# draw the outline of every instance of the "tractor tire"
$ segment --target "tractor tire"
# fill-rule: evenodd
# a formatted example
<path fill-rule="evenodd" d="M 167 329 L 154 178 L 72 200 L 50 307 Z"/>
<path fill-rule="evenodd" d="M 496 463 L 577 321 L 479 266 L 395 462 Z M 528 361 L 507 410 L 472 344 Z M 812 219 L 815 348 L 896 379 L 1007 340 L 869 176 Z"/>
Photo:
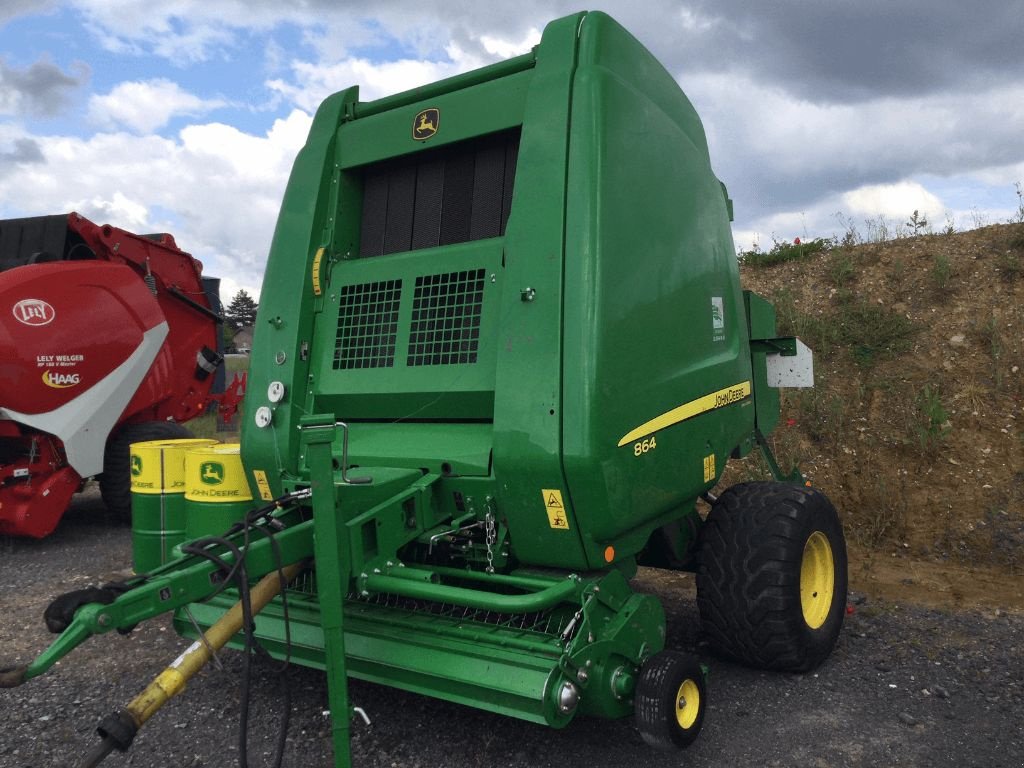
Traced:
<path fill-rule="evenodd" d="M 99 478 L 101 495 L 109 513 L 122 522 L 131 522 L 131 494 L 130 445 L 137 442 L 191 438 L 192 434 L 188 429 L 178 423 L 165 421 L 156 421 L 126 425 L 109 437 L 104 454 L 104 470 Z"/>
<path fill-rule="evenodd" d="M 635 721 L 637 728 L 645 743 L 659 750 L 668 751 L 688 746 L 696 739 L 700 732 L 707 707 L 707 696 L 704 672 L 695 657 L 672 651 L 661 651 L 643 663 L 634 694 Z"/>
<path fill-rule="evenodd" d="M 843 531 L 835 509 L 825 495 L 814 489 L 785 483 L 753 482 L 732 486 L 717 499 L 701 532 L 697 589 L 697 601 L 705 635 L 718 654 L 756 668 L 806 672 L 819 666 L 830 654 L 838 638 L 846 610 L 847 584 L 847 555 Z"/>

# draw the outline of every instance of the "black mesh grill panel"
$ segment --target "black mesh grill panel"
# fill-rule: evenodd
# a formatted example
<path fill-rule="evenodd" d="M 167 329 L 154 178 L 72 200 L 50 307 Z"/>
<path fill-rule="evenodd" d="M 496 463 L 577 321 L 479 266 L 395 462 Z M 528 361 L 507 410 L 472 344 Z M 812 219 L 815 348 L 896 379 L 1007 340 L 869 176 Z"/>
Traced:
<path fill-rule="evenodd" d="M 402 280 L 388 280 L 356 285 L 344 285 L 340 292 L 340 304 L 337 335 L 333 365 L 334 369 L 351 369 L 393 367 L 395 355 L 398 317 L 402 286 Z"/>
<path fill-rule="evenodd" d="M 479 269 L 417 277 L 414 293 L 407 362 L 408 366 L 469 364 L 477 362 L 484 284 L 485 269 Z"/>
<path fill-rule="evenodd" d="M 360 257 L 374 256 L 503 236 L 509 214 L 518 152 L 519 130 L 461 142 L 451 146 L 417 153 L 411 157 L 375 164 L 363 170 L 364 187 L 360 245 Z"/>

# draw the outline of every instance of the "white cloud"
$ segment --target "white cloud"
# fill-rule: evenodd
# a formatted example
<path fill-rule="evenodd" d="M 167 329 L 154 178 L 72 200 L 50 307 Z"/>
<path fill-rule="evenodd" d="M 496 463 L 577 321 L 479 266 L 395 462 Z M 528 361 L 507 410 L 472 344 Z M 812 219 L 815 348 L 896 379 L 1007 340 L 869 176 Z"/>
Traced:
<path fill-rule="evenodd" d="M 376 63 L 365 58 L 351 57 L 333 64 L 324 64 L 296 60 L 291 63 L 291 81 L 279 78 L 268 81 L 266 86 L 303 110 L 313 112 L 328 95 L 356 84 L 360 87 L 360 100 L 369 101 L 413 88 L 464 72 L 488 63 L 468 53 L 455 44 L 450 44 L 446 49 L 449 61 L 437 61 L 406 59 Z M 495 39 L 491 44 L 497 46 L 503 44 Z"/>
<path fill-rule="evenodd" d="M 105 95 L 90 96 L 88 113 L 90 122 L 102 129 L 118 129 L 127 128 L 139 133 L 149 133 L 164 126 L 172 119 L 179 116 L 199 116 L 225 105 L 222 99 L 202 99 L 180 88 L 178 84 L 167 79 L 159 78 L 146 81 L 133 81 L 120 83 Z"/>
<path fill-rule="evenodd" d="M 918 211 L 920 215 L 930 218 L 937 218 L 943 214 L 946 209 L 941 200 L 917 182 L 905 181 L 894 184 L 864 186 L 843 194 L 842 198 L 845 208 L 853 214 L 872 216 L 897 217 L 907 217 L 909 212 Z"/>
<path fill-rule="evenodd" d="M 486 52 L 501 59 L 505 59 L 527 53 L 541 41 L 541 31 L 533 26 L 522 40 L 517 42 L 508 40 L 498 37 L 486 35 L 481 35 L 480 42 Z"/>
<path fill-rule="evenodd" d="M 116 222 L 120 228 L 137 233 L 144 233 L 149 227 L 149 212 L 145 205 L 135 200 L 130 199 L 118 190 L 109 197 L 95 195 L 90 198 L 71 202 L 66 208 L 77 211 L 87 218 L 98 223 L 105 223 Z"/>
<path fill-rule="evenodd" d="M 90 31 L 96 44 L 107 50 L 118 54 L 150 52 L 174 62 L 189 62 L 204 61 L 235 45 L 240 29 L 265 30 L 286 19 L 298 16 L 274 4 L 245 2 L 241 0 L 176 0 L 160 3 L 140 3 L 135 0 L 72 0 L 83 15 L 85 28 Z"/>
<path fill-rule="evenodd" d="M 171 231 L 180 247 L 202 260 L 208 274 L 226 279 L 225 285 L 259 296 L 262 274 L 286 181 L 296 154 L 305 141 L 312 120 L 308 114 L 296 109 L 286 118 L 277 120 L 265 135 L 252 135 L 222 124 L 191 125 L 174 138 L 105 132 L 86 139 L 63 136 L 34 136 L 47 162 L 11 166 L 0 189 L 0 217 L 68 212 L 78 209 L 86 216 L 136 232 Z M 8 128 L 7 138 L 14 141 L 18 137 Z"/>

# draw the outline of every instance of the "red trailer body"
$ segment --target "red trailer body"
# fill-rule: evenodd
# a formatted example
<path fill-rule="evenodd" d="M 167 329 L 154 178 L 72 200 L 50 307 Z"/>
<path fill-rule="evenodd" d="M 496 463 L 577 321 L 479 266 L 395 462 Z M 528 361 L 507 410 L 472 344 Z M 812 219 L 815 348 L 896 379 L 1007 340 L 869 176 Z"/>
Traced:
<path fill-rule="evenodd" d="M 100 476 L 105 500 L 115 513 L 126 515 L 129 501 L 128 443 L 140 439 L 184 436 L 188 432 L 179 425 L 203 412 L 209 404 L 215 369 L 221 362 L 216 297 L 204 290 L 201 263 L 179 249 L 170 234 L 140 236 L 108 225 L 98 226 L 76 213 L 0 221 L 0 534 L 42 537 L 53 531 L 71 498 L 87 477 Z"/>

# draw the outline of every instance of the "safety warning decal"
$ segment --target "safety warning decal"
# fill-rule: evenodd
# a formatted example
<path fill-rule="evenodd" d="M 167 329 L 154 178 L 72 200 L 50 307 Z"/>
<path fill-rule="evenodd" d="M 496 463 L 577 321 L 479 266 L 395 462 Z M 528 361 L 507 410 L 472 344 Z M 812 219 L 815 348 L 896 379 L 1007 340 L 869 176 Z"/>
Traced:
<path fill-rule="evenodd" d="M 265 471 L 261 470 L 254 470 L 253 473 L 261 499 L 267 501 L 274 500 Z"/>
<path fill-rule="evenodd" d="M 550 527 L 554 529 L 569 530 L 569 525 L 563 502 L 561 491 L 557 489 L 542 489 L 542 494 L 549 521 Z"/>
<path fill-rule="evenodd" d="M 715 456 L 713 453 L 703 458 L 703 477 L 705 483 L 710 482 L 716 477 Z"/>

